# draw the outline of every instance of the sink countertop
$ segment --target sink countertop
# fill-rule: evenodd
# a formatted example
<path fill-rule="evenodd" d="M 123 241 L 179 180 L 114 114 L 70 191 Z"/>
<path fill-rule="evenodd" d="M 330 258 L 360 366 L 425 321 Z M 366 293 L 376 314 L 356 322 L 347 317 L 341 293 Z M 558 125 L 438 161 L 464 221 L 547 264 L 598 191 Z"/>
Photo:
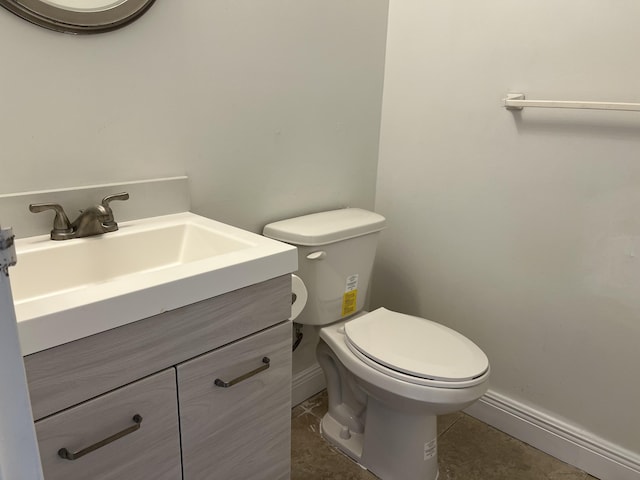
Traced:
<path fill-rule="evenodd" d="M 18 264 L 11 272 L 20 341 L 23 355 L 27 355 L 219 295 L 292 272 L 297 271 L 297 255 L 295 247 L 190 213 L 181 213 L 120 223 L 120 230 L 103 236 L 54 242 L 46 235 L 16 240 Z M 200 253 L 167 251 L 178 247 L 163 241 L 178 227 L 189 230 L 190 238 L 205 234 L 195 243 L 191 242 Z M 117 261 L 128 252 L 121 246 L 109 247 L 120 244 L 126 247 L 133 237 L 145 240 L 142 251 L 133 253 L 132 262 L 148 257 L 151 263 L 137 265 L 138 271 L 129 271 L 127 261 Z M 81 269 L 90 259 L 95 273 L 89 270 L 86 283 L 73 284 L 74 268 Z M 54 266 L 48 269 L 45 263 L 40 271 L 28 262 L 38 259 L 38 255 L 49 255 Z M 218 253 L 208 244 L 225 244 Z M 77 265 L 72 264 L 75 253 L 80 257 Z M 54 261 L 65 258 L 65 264 L 57 265 Z M 21 255 L 25 266 L 21 271 Z M 53 283 L 48 291 L 47 280 Z M 100 249 L 105 246 L 104 258 Z M 166 258 L 177 254 L 176 259 Z M 72 282 L 65 286 L 65 280 Z"/>

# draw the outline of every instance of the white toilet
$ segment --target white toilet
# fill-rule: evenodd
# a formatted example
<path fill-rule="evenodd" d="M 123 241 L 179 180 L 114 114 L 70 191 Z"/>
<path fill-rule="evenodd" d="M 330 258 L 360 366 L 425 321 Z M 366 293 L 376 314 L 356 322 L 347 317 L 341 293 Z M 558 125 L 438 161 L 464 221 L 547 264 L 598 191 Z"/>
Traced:
<path fill-rule="evenodd" d="M 438 478 L 436 416 L 461 410 L 476 401 L 486 392 L 490 369 L 487 357 L 473 342 L 453 330 L 434 322 L 381 308 L 369 313 L 362 311 L 369 284 L 379 233 L 385 226 L 385 218 L 375 213 L 360 209 L 349 208 L 298 217 L 269 224 L 264 229 L 263 235 L 298 246 L 300 276 L 308 289 L 307 304 L 295 322 L 319 327 L 318 361 L 326 376 L 329 406 L 321 424 L 322 434 L 331 443 L 383 480 L 434 480 Z"/>

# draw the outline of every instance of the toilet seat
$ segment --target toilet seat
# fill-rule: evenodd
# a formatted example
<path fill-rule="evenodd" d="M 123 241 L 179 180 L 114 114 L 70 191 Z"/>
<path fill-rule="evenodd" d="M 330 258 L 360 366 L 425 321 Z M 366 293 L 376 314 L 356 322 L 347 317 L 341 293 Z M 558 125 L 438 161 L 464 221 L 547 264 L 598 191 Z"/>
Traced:
<path fill-rule="evenodd" d="M 489 362 L 484 352 L 471 341 L 456 331 L 432 321 L 379 308 L 374 311 L 345 322 L 344 326 L 345 342 L 354 355 L 369 366 L 394 378 L 421 385 L 445 388 L 466 388 L 483 382 L 489 369 Z"/>

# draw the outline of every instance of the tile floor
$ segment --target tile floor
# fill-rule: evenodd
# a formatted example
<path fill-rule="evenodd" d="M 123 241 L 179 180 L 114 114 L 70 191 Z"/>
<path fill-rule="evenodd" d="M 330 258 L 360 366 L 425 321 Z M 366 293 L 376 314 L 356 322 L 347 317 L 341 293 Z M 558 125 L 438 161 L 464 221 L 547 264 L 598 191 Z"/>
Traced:
<path fill-rule="evenodd" d="M 458 413 L 438 418 L 438 450 L 440 470 L 440 480 L 595 480 L 591 476 L 493 428 L 463 413 Z M 318 422 L 327 410 L 326 392 L 322 392 L 292 409 L 292 480 L 376 480 L 377 478 L 328 445 L 320 435 Z"/>

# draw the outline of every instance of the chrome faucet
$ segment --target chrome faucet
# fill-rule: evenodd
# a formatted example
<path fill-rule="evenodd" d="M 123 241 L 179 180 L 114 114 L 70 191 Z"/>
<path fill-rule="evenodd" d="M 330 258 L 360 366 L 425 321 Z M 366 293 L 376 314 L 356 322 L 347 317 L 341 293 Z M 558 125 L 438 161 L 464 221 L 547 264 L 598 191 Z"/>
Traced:
<path fill-rule="evenodd" d="M 54 210 L 56 214 L 54 218 L 54 223 L 51 235 L 51 240 L 65 240 L 97 235 L 118 230 L 118 225 L 114 218 L 112 209 L 109 204 L 114 200 L 129 200 L 129 194 L 125 192 L 106 196 L 99 205 L 93 206 L 81 211 L 80 215 L 72 222 L 70 222 L 62 206 L 58 204 L 51 203 L 29 204 L 30 212 L 37 213 L 49 210 Z"/>

